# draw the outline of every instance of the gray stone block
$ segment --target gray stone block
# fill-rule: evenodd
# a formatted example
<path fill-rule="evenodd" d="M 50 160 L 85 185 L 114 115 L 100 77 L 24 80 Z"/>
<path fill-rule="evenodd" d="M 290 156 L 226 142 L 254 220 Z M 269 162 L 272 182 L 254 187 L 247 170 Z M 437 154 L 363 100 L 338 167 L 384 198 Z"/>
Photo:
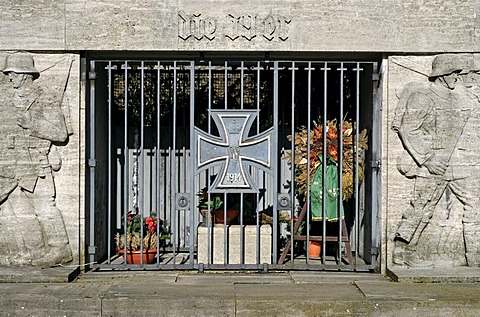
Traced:
<path fill-rule="evenodd" d="M 13 50 L 40 50 L 44 49 L 55 50 L 65 50 L 65 4 L 66 0 L 50 1 L 46 1 L 34 0 L 30 1 L 14 2 L 7 0 L 1 0 L 0 5 L 1 9 L 0 14 L 0 27 L 1 31 L 0 40 L 2 44 L 2 49 Z"/>
<path fill-rule="evenodd" d="M 36 0 L 27 3 L 9 3 L 2 6 L 0 25 L 4 31 L 0 37 L 4 49 L 49 50 L 120 50 L 171 51 L 185 50 L 204 51 L 281 51 L 285 52 L 308 51 L 336 52 L 341 51 L 368 52 L 472 52 L 478 50 L 479 37 L 478 22 L 479 9 L 476 1 L 444 1 L 441 6 L 415 1 L 388 0 L 380 3 L 368 1 L 294 1 L 290 0 L 274 1 L 264 1 L 260 7 L 257 1 L 246 1 L 239 3 L 232 1 L 138 1 L 122 2 L 111 0 L 88 2 L 77 0 L 50 2 Z"/>
<path fill-rule="evenodd" d="M 240 236 L 241 226 L 235 225 L 227 226 L 228 234 L 228 264 L 240 264 L 241 241 Z M 248 225 L 244 227 L 244 264 L 256 264 L 257 260 L 256 253 L 256 243 L 257 239 L 256 226 Z M 216 226 L 211 229 L 212 234 L 211 236 L 213 261 L 211 264 L 224 264 L 224 226 Z M 267 225 L 260 226 L 260 264 L 267 263 L 271 263 L 271 226 Z M 198 256 L 198 263 L 208 263 L 208 227 L 198 227 L 198 240 L 197 244 Z"/>

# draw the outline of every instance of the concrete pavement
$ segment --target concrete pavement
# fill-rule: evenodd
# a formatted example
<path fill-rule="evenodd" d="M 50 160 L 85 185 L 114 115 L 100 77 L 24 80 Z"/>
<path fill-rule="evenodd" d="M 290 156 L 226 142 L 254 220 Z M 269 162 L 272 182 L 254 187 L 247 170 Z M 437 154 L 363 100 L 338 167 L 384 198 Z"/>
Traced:
<path fill-rule="evenodd" d="M 242 273 L 205 273 L 134 271 L 110 272 L 86 272 L 72 282 L 49 282 L 32 280 L 19 283 L 7 283 L 4 278 L 0 284 L 0 316 L 408 316 L 480 316 L 480 283 L 465 280 L 461 283 L 454 283 L 447 280 L 437 283 L 417 283 L 405 278 L 406 282 L 395 282 L 379 274 L 368 273 L 314 272 Z M 55 275 L 53 270 L 45 275 Z"/>

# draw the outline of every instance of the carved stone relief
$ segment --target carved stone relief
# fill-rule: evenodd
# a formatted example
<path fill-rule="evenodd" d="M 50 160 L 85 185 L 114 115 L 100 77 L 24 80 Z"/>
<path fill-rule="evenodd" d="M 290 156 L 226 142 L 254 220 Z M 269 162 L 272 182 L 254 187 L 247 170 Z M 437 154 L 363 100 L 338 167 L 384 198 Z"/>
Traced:
<path fill-rule="evenodd" d="M 398 265 L 419 266 L 442 266 L 442 256 L 453 259 L 454 264 L 473 266 L 480 266 L 480 79 L 480 65 L 473 54 L 443 54 L 433 57 L 431 71 L 424 82 L 414 82 L 406 84 L 400 94 L 392 126 L 403 146 L 403 153 L 398 158 L 397 169 L 405 177 L 411 180 L 413 186 L 409 206 L 403 212 L 394 237 L 393 263 Z"/>
<path fill-rule="evenodd" d="M 231 41 L 251 41 L 257 38 L 269 41 L 273 41 L 277 39 L 281 41 L 285 41 L 289 39 L 289 26 L 292 20 L 283 16 L 270 14 L 265 16 L 261 16 L 257 14 L 242 14 L 244 15 L 229 14 L 225 17 L 219 18 L 212 18 L 203 16 L 199 13 L 190 14 L 180 11 L 178 14 L 178 37 L 185 41 L 193 39 L 199 41 L 203 40 L 212 41 L 221 37 L 227 38 Z"/>
<path fill-rule="evenodd" d="M 57 206 L 54 173 L 60 170 L 63 160 L 56 148 L 66 146 L 72 133 L 69 122 L 69 114 L 62 106 L 65 88 L 70 74 L 41 85 L 38 80 L 45 69 L 37 70 L 32 54 L 21 52 L 0 55 L 0 133 L 2 137 L 0 147 L 0 265 L 18 265 L 51 266 L 72 261 L 72 252 L 62 214 Z"/>

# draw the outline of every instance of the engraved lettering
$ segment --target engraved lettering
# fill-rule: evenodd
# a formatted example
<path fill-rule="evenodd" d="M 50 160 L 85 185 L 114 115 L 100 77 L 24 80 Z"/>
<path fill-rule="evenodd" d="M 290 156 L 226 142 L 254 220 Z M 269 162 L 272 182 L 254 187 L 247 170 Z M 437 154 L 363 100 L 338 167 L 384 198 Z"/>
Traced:
<path fill-rule="evenodd" d="M 200 41 L 205 40 L 212 41 L 216 38 L 218 38 L 217 34 L 221 34 L 230 41 L 252 41 L 258 38 L 270 41 L 280 40 L 286 42 L 289 38 L 289 26 L 292 20 L 284 16 L 270 14 L 267 16 L 262 16 L 254 14 L 228 14 L 223 20 L 217 21 L 217 19 L 204 16 L 199 13 L 190 14 L 180 11 L 178 14 L 178 37 L 184 41 L 189 41 L 193 40 Z"/>
<path fill-rule="evenodd" d="M 288 20 L 284 17 L 279 17 L 278 20 L 278 36 L 280 40 L 285 41 L 289 38 L 288 35 L 289 30 L 288 27 L 289 23 L 290 25 L 291 20 Z"/>
<path fill-rule="evenodd" d="M 179 16 L 178 23 L 178 35 L 181 39 L 186 41 L 191 35 L 190 32 L 190 23 L 188 15 L 187 15 L 182 11 L 180 11 L 178 15 Z"/>
<path fill-rule="evenodd" d="M 189 15 L 182 11 L 178 12 L 178 37 L 185 41 L 192 37 L 200 42 L 204 37 L 210 41 L 212 41 L 215 37 L 215 33 L 217 28 L 215 20 L 210 18 L 205 18 L 201 16 L 202 15 L 197 13 Z"/>
<path fill-rule="evenodd" d="M 243 178 L 241 174 L 242 173 L 228 173 L 226 176 L 227 179 L 226 180 L 227 183 L 237 184 L 239 183 L 243 183 Z"/>
<path fill-rule="evenodd" d="M 274 35 L 276 28 L 276 22 L 274 18 L 270 15 L 268 17 L 264 19 L 262 23 L 263 25 L 263 34 L 264 38 L 268 40 L 268 41 L 272 41 L 274 37 Z"/>
<path fill-rule="evenodd" d="M 238 27 L 240 20 L 239 16 L 238 18 L 230 14 L 228 15 L 229 21 L 229 26 L 230 32 L 224 35 L 228 38 L 233 41 L 234 41 L 239 37 L 238 33 L 239 33 Z"/>

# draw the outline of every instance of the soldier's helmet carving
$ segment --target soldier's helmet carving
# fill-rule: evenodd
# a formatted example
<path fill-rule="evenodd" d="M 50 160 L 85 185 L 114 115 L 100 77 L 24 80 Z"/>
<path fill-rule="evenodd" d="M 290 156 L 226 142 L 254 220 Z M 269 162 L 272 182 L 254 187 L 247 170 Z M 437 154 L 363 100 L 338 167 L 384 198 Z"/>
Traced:
<path fill-rule="evenodd" d="M 4 68 L 2 72 L 6 74 L 10 72 L 14 72 L 20 74 L 32 74 L 34 78 L 39 78 L 39 71 L 35 67 L 33 58 L 30 54 L 26 53 L 22 53 L 18 52 L 20 53 L 15 53 L 8 56 L 6 60 L 6 65 L 5 70 Z"/>
<path fill-rule="evenodd" d="M 449 75 L 454 72 L 468 71 L 474 68 L 474 61 L 472 55 L 466 56 L 467 55 L 451 54 L 442 54 L 434 57 L 432 64 L 432 71 L 429 77 L 431 79 L 441 76 Z"/>

